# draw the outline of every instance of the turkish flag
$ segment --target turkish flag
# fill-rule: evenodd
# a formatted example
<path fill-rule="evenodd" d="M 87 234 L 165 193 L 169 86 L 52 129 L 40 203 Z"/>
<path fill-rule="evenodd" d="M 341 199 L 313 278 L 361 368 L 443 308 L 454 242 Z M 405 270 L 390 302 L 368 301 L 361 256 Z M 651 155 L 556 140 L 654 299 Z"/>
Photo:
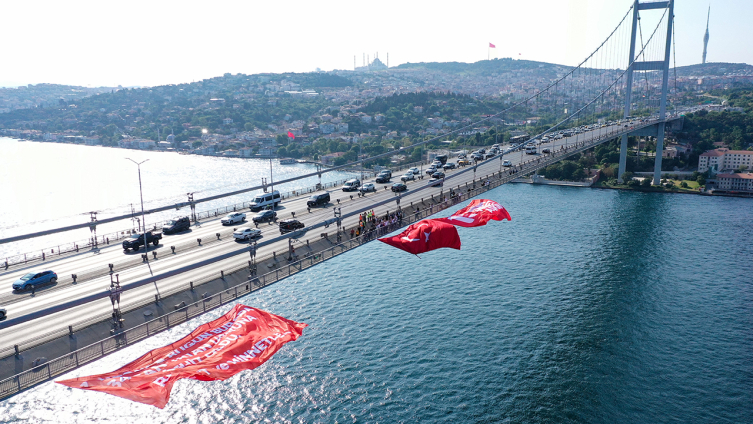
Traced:
<path fill-rule="evenodd" d="M 432 219 L 419 221 L 409 226 L 406 230 L 396 236 L 380 238 L 379 240 L 392 246 L 413 254 L 418 254 L 441 248 L 451 248 L 460 250 L 461 246 L 460 238 L 456 228 L 452 225 Z"/>
<path fill-rule="evenodd" d="M 287 134 L 289 138 L 295 139 L 295 135 L 290 131 L 289 130 Z"/>
<path fill-rule="evenodd" d="M 496 46 L 494 44 L 490 43 L 489 44 L 489 48 L 496 48 Z"/>
<path fill-rule="evenodd" d="M 451 216 L 447 218 L 437 218 L 436 220 L 446 223 L 466 227 L 473 227 L 486 225 L 490 219 L 500 221 L 504 219 L 511 220 L 509 213 L 498 203 L 494 201 L 486 199 L 475 199 L 466 207 L 457 211 Z"/>
<path fill-rule="evenodd" d="M 238 304 L 222 317 L 198 327 L 187 336 L 169 345 L 151 351 L 134 361 L 113 372 L 103 374 L 58 381 L 56 382 L 70 387 L 103 392 L 162 408 L 167 404 L 173 384 L 179 379 L 188 378 L 205 381 L 224 380 L 243 370 L 253 369 L 263 364 L 286 343 L 297 339 L 308 324 L 293 321 L 246 305 Z"/>

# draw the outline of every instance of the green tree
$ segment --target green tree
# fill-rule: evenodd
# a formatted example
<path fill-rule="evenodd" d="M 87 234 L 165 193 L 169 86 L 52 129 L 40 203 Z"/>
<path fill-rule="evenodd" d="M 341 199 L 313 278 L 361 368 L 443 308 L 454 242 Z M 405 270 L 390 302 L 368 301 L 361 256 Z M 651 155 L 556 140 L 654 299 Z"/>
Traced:
<path fill-rule="evenodd" d="M 203 142 L 197 140 L 192 143 L 192 147 L 195 149 L 201 147 L 203 144 Z"/>

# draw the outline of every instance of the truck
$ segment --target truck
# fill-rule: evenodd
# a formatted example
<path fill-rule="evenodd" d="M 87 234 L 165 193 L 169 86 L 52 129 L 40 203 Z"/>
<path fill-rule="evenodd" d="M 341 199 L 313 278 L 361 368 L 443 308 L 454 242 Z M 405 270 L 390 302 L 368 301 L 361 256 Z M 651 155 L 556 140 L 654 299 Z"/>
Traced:
<path fill-rule="evenodd" d="M 130 249 L 137 250 L 144 245 L 144 233 L 136 233 L 125 239 L 122 244 L 124 251 L 128 251 Z M 163 237 L 161 232 L 157 232 L 147 231 L 146 234 L 146 240 L 148 245 L 150 243 L 156 246 L 159 244 L 159 240 Z"/>

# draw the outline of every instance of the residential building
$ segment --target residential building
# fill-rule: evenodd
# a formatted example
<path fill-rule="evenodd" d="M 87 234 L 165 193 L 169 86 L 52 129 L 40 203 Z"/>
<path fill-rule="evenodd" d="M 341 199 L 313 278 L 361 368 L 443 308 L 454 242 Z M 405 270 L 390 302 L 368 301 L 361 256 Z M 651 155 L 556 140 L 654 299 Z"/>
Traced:
<path fill-rule="evenodd" d="M 753 169 L 753 151 L 743 150 L 731 150 L 724 148 L 710 150 L 705 152 L 699 156 L 698 172 L 704 172 L 711 170 L 714 172 L 721 172 L 727 170 L 732 170 L 741 169 L 741 166 L 745 166 L 745 169 Z"/>
<path fill-rule="evenodd" d="M 729 174 L 718 174 L 716 177 L 716 189 L 721 190 L 753 192 L 753 173 L 731 173 Z"/>

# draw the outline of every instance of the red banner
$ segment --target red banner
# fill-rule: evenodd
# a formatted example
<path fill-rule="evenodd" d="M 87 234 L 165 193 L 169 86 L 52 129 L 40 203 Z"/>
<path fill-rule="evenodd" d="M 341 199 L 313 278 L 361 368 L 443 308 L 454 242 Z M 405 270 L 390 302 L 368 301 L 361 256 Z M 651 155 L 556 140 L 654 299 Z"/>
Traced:
<path fill-rule="evenodd" d="M 295 135 L 290 131 L 288 131 L 288 137 L 292 139 L 295 139 Z"/>
<path fill-rule="evenodd" d="M 253 369 L 263 364 L 286 343 L 297 339 L 308 324 L 296 322 L 249 306 L 238 304 L 222 317 L 198 327 L 184 338 L 167 346 L 150 351 L 138 359 L 113 372 L 56 382 L 70 387 L 103 392 L 162 408 L 167 404 L 173 384 L 179 379 L 188 378 L 205 381 L 224 380 L 241 371 Z"/>
<path fill-rule="evenodd" d="M 452 248 L 460 250 L 461 246 L 461 242 L 456 228 L 452 225 L 435 220 L 430 219 L 418 222 L 408 226 L 406 230 L 396 236 L 380 238 L 379 240 L 385 243 L 413 254 L 417 254 L 441 248 Z"/>
<path fill-rule="evenodd" d="M 473 227 L 486 225 L 490 219 L 500 221 L 504 219 L 511 220 L 509 213 L 498 203 L 494 201 L 486 199 L 475 199 L 466 207 L 457 211 L 451 216 L 447 218 L 439 218 L 435 220 L 446 223 L 466 227 Z"/>

